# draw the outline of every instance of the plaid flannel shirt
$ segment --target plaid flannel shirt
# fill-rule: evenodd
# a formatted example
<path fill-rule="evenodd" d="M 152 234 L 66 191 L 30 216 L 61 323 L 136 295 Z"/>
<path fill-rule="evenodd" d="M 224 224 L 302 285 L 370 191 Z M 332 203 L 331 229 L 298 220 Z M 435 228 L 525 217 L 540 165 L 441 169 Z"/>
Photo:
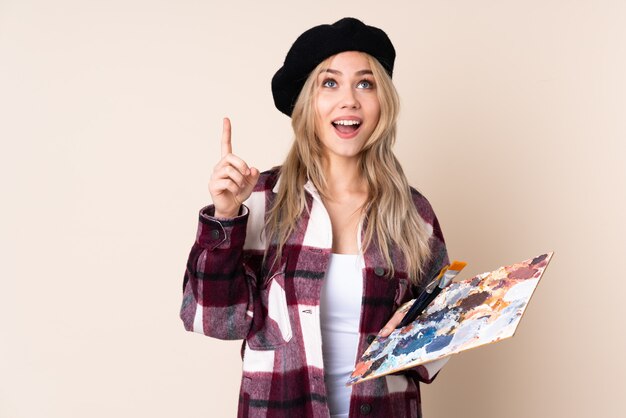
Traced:
<path fill-rule="evenodd" d="M 329 262 L 332 245 L 332 232 L 330 219 L 319 195 L 310 182 L 305 185 L 307 207 L 285 247 L 280 261 L 275 263 L 262 262 L 266 246 L 263 231 L 266 210 L 270 208 L 278 188 L 279 168 L 262 173 L 250 197 L 242 207 L 239 216 L 232 219 L 213 218 L 214 207 L 210 205 L 201 210 L 196 240 L 190 252 L 184 277 L 182 306 L 180 315 L 186 329 L 220 339 L 244 339 L 242 350 L 243 370 L 239 401 L 238 417 L 329 417 L 324 379 L 319 306 L 321 287 Z M 420 290 L 410 283 L 406 274 L 402 255 L 397 248 L 391 248 L 395 272 L 392 279 L 385 277 L 389 267 L 379 253 L 375 242 L 364 252 L 363 289 L 359 344 L 359 357 L 401 304 L 416 297 Z M 421 417 L 419 382 L 431 383 L 444 361 L 434 365 L 419 366 L 404 373 L 371 380 L 352 386 L 349 417 Z M 431 231 L 430 242 L 432 257 L 425 269 L 425 277 L 432 277 L 449 261 L 439 224 L 429 203 L 420 193 L 412 189 L 412 196 L 418 212 Z M 267 260 L 273 260 L 275 246 L 270 246 Z"/>

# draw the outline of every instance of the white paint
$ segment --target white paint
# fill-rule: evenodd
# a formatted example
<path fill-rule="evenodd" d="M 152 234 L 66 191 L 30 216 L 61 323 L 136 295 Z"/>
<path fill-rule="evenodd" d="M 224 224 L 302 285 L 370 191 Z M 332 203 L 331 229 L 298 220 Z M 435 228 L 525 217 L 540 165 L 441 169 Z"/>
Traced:
<path fill-rule="evenodd" d="M 473 319 L 471 320 L 466 320 L 459 324 L 457 329 L 449 346 L 454 348 L 455 350 L 460 347 L 462 347 L 469 343 L 470 343 L 477 339 L 482 325 L 485 323 L 486 319 Z"/>
<path fill-rule="evenodd" d="M 488 342 L 509 337 L 512 336 L 516 328 L 518 321 L 515 320 L 515 315 L 501 315 L 492 323 L 482 328 L 479 334 L 479 341 L 483 341 Z"/>
<path fill-rule="evenodd" d="M 527 300 L 531 297 L 533 292 L 537 285 L 539 279 L 529 279 L 521 282 L 515 285 L 509 289 L 503 298 L 504 301 L 509 302 L 520 299 Z"/>
<path fill-rule="evenodd" d="M 460 299 L 464 299 L 469 293 L 473 289 L 466 283 L 452 283 L 448 288 L 445 293 L 445 301 L 442 302 L 441 305 L 446 306 L 454 306 Z"/>

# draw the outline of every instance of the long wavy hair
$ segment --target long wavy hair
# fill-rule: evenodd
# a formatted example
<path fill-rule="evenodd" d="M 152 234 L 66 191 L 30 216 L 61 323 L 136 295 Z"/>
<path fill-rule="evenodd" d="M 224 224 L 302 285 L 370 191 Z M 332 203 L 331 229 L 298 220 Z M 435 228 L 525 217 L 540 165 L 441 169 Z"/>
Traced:
<path fill-rule="evenodd" d="M 380 119 L 372 134 L 367 140 L 359 155 L 360 172 L 367 184 L 368 196 L 361 212 L 364 226 L 361 253 L 375 242 L 381 255 L 389 267 L 387 276 L 392 277 L 395 273 L 390 251 L 392 244 L 398 246 L 405 258 L 406 273 L 412 282 L 417 284 L 421 281 L 423 265 L 430 256 L 430 248 L 428 244 L 430 233 L 414 206 L 408 181 L 392 149 L 396 135 L 396 124 L 399 111 L 399 98 L 391 79 L 379 62 L 368 54 L 364 54 L 368 60 L 375 82 L 378 99 L 380 103 Z M 311 72 L 296 102 L 292 115 L 292 124 L 295 140 L 280 170 L 280 187 L 265 222 L 265 235 L 267 242 L 275 243 L 277 247 L 275 260 L 280 260 L 283 248 L 296 225 L 299 217 L 307 207 L 304 186 L 309 179 L 323 198 L 327 196 L 327 183 L 322 169 L 324 154 L 323 146 L 315 131 L 316 110 L 315 101 L 319 87 L 317 82 L 318 74 L 327 67 L 333 57 L 329 57 Z"/>

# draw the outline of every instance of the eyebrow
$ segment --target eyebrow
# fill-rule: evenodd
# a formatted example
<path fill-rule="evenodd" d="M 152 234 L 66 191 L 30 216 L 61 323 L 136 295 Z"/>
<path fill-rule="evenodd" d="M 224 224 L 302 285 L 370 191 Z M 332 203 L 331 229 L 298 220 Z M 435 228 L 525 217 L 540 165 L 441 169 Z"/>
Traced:
<path fill-rule="evenodd" d="M 344 75 L 341 71 L 333 69 L 327 68 L 329 69 L 321 69 L 320 74 L 325 72 L 338 75 Z M 354 74 L 359 76 L 368 74 L 369 75 L 373 75 L 372 71 L 368 69 L 364 69 L 356 72 L 357 73 Z"/>

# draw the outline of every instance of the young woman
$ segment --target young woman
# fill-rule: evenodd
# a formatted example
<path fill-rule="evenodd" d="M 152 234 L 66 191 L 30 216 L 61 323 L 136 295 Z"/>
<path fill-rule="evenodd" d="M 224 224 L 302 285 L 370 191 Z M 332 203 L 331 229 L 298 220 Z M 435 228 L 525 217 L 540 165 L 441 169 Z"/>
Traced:
<path fill-rule="evenodd" d="M 294 43 L 271 83 L 276 107 L 291 118 L 296 139 L 283 165 L 262 173 L 232 154 L 230 120 L 224 119 L 221 160 L 217 163 L 209 184 L 213 204 L 201 209 L 197 236 L 188 259 L 181 316 L 186 329 L 222 339 L 242 339 L 243 372 L 239 402 L 239 417 L 420 417 L 419 381 L 429 383 L 446 361 L 435 362 L 401 373 L 367 381 L 349 388 L 344 385 L 355 363 L 377 333 L 389 334 L 403 317 L 395 309 L 418 294 L 421 284 L 432 278 L 448 260 L 440 227 L 428 201 L 409 185 L 391 148 L 395 140 L 398 98 L 391 79 L 396 51 L 384 31 L 347 17 L 331 25 L 321 25 L 304 32 Z"/>

